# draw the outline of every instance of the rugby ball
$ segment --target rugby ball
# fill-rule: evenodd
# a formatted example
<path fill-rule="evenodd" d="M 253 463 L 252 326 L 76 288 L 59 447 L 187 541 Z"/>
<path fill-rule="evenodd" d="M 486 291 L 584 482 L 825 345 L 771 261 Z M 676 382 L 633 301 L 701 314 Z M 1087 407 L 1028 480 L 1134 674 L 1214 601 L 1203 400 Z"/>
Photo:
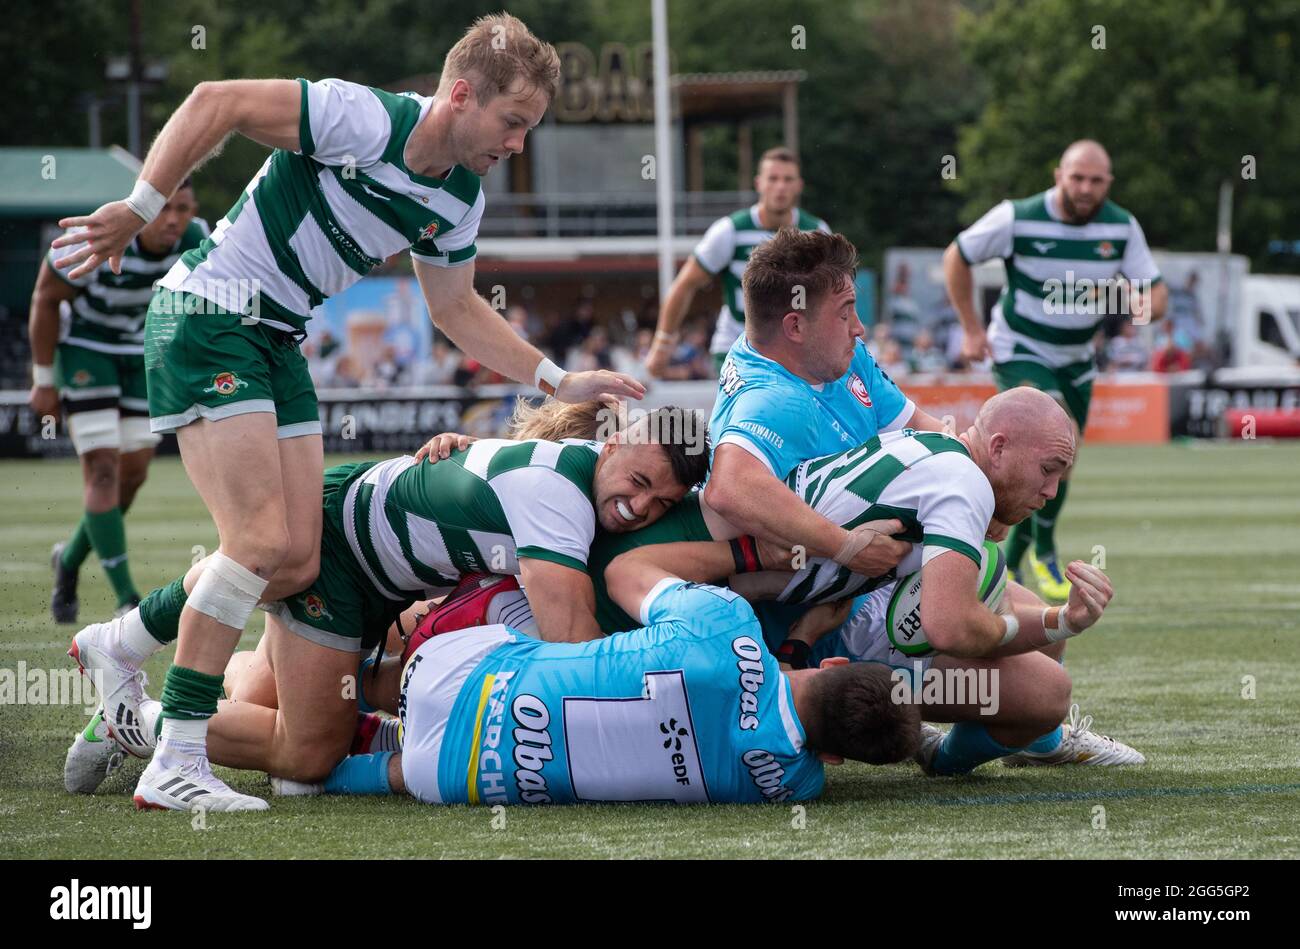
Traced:
<path fill-rule="evenodd" d="M 923 657 L 934 654 L 920 622 L 921 588 L 921 571 L 916 571 L 898 581 L 890 597 L 885 618 L 887 635 L 893 648 L 908 656 Z M 979 580 L 979 597 L 990 610 L 997 612 L 1001 606 L 1006 586 L 1006 561 L 1001 549 L 994 541 L 985 540 L 982 547 Z"/>

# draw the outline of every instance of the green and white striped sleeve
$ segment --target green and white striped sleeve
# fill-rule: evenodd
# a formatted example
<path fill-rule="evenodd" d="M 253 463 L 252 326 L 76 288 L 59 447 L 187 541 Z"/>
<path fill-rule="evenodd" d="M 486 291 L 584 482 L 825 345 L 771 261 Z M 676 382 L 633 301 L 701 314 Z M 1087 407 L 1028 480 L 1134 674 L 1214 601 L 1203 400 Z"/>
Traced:
<path fill-rule="evenodd" d="M 1013 228 L 1015 216 L 1014 207 L 1011 201 L 1003 200 L 957 236 L 956 243 L 963 260 L 970 266 L 995 258 L 1006 258 L 1011 255 L 1013 247 Z"/>

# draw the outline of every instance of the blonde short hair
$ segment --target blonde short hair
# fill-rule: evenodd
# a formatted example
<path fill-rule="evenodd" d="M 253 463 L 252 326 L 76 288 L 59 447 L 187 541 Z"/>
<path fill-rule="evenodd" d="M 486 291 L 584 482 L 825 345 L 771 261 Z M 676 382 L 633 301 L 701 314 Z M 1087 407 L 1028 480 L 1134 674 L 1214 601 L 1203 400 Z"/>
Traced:
<path fill-rule="evenodd" d="M 438 93 L 445 94 L 457 79 L 465 79 L 473 89 L 480 106 L 522 82 L 523 91 L 541 91 L 550 101 L 555 97 L 561 68 L 558 54 L 552 45 L 536 37 L 521 20 L 507 13 L 479 17 L 449 52 L 444 62 Z"/>

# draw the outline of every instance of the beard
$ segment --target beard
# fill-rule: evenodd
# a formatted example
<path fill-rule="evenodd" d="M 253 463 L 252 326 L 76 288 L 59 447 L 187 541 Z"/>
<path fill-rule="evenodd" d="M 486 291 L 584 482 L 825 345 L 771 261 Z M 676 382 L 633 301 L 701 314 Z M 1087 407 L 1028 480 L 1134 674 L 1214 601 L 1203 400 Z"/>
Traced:
<path fill-rule="evenodd" d="M 1062 209 L 1071 223 L 1078 224 L 1085 224 L 1095 217 L 1104 203 L 1104 199 L 1097 201 L 1090 212 L 1085 215 L 1079 209 L 1066 192 L 1062 189 L 1061 193 Z"/>

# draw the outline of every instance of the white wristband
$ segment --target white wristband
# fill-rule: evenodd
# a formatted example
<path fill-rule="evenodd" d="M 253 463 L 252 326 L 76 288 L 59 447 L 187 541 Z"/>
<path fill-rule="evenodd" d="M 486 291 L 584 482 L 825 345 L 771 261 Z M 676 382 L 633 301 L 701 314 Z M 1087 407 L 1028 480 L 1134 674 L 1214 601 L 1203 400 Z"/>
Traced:
<path fill-rule="evenodd" d="M 132 193 L 124 200 L 128 207 L 147 224 L 153 221 L 158 215 L 166 204 L 166 197 L 158 191 L 146 180 L 139 178 L 135 183 Z"/>
<path fill-rule="evenodd" d="M 539 363 L 535 371 L 534 385 L 544 393 L 553 397 L 557 392 L 559 387 L 567 372 L 559 367 L 550 359 L 544 358 Z"/>
<path fill-rule="evenodd" d="M 1058 628 L 1054 630 L 1047 628 L 1047 613 L 1054 608 L 1044 607 L 1042 614 L 1042 623 L 1046 639 L 1050 643 L 1058 642 L 1078 635 L 1084 630 L 1075 630 L 1069 624 L 1065 614 L 1064 608 L 1057 608 L 1057 620 Z"/>
<path fill-rule="evenodd" d="M 1004 646 L 1008 644 L 1015 639 L 1018 634 L 1020 626 L 1017 618 L 1012 613 L 1008 613 L 1002 616 L 1006 624 L 1006 631 L 999 645 Z"/>
<path fill-rule="evenodd" d="M 33 364 L 32 369 L 33 382 L 36 387 L 51 387 L 55 385 L 53 366 L 45 365 Z"/>

